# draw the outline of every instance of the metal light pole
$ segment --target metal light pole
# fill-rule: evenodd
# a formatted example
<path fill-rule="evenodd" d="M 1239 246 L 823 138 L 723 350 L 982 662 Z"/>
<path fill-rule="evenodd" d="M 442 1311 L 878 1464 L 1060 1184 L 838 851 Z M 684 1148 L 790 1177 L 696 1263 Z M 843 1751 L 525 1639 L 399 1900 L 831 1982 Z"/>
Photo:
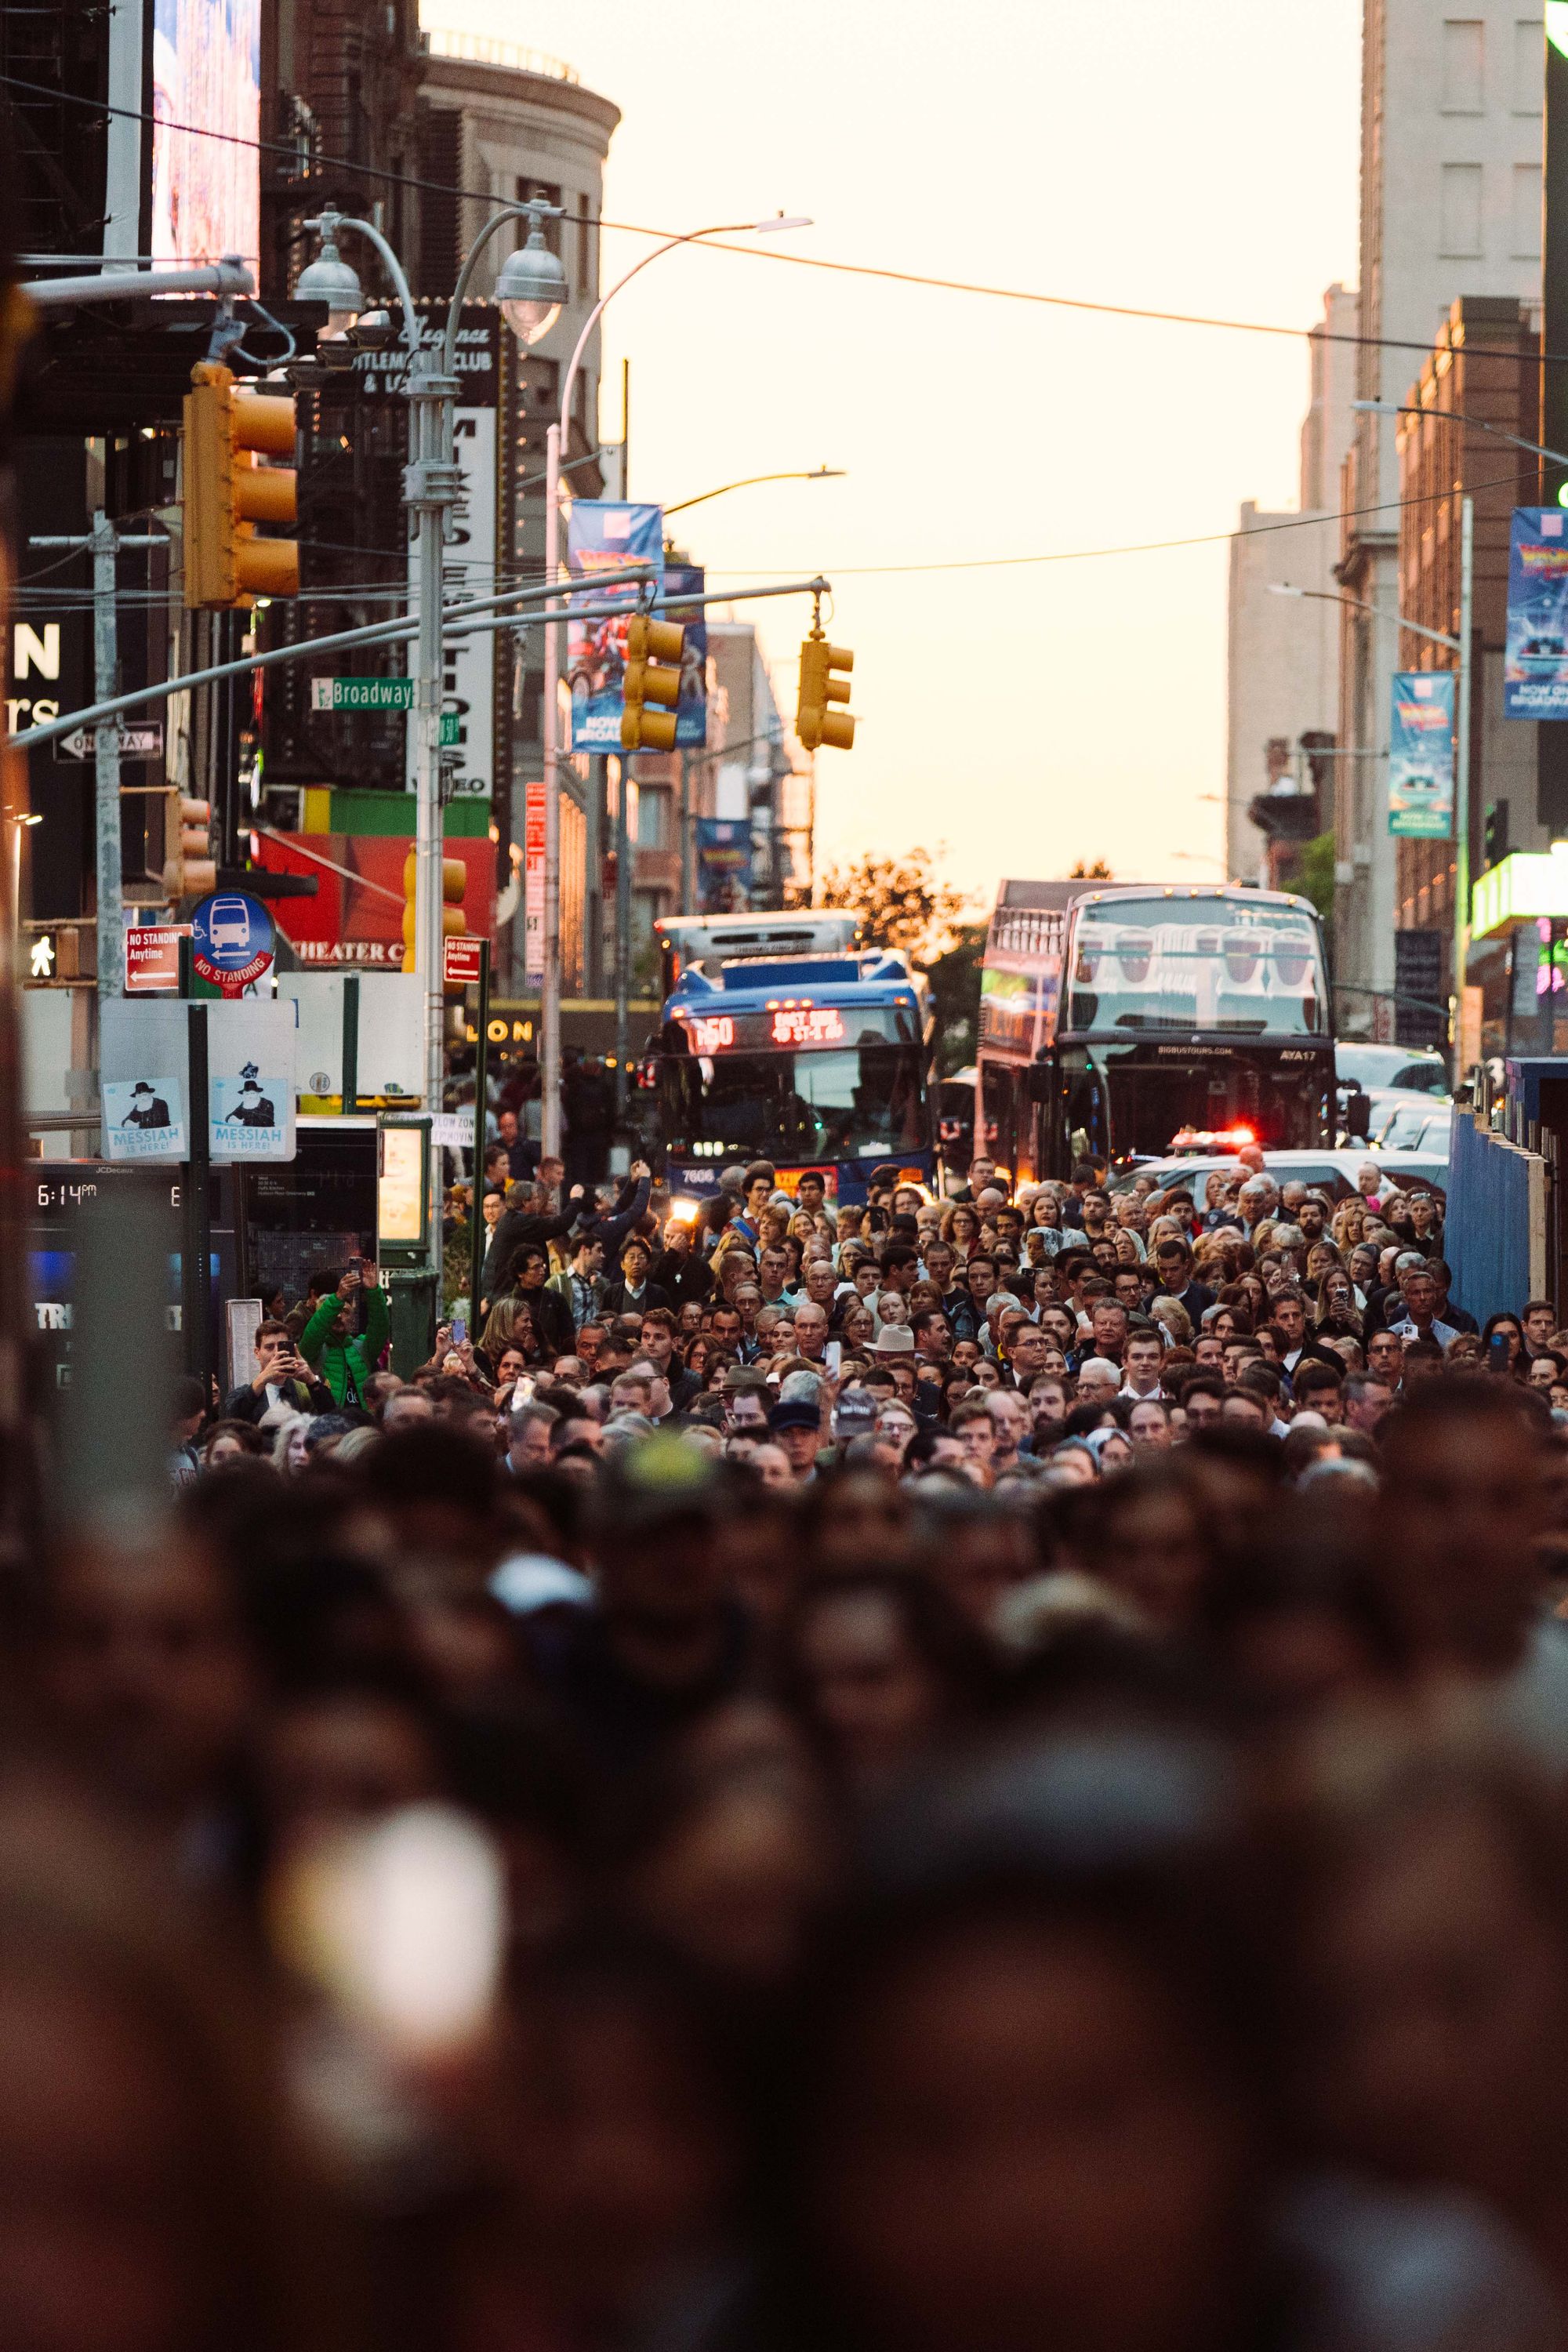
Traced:
<path fill-rule="evenodd" d="M 1458 1055 L 1468 952 L 1469 912 L 1470 737 L 1472 676 L 1474 541 L 1474 502 L 1468 495 L 1461 500 L 1460 562 L 1460 631 L 1458 636 L 1416 623 L 1405 615 L 1346 593 L 1302 589 L 1288 583 L 1269 583 L 1269 593 L 1303 600 L 1331 602 L 1361 610 L 1452 652 L 1456 656 L 1455 833 L 1455 888 L 1453 927 L 1454 985 L 1454 1045 Z"/>
<path fill-rule="evenodd" d="M 558 1157 L 561 1150 L 561 914 L 559 691 L 562 667 L 557 626 L 546 625 L 542 724 L 545 816 L 544 905 L 541 999 L 542 1153 Z M 563 443 L 570 417 L 573 389 L 587 345 L 608 302 L 647 266 L 673 249 L 718 235 L 772 232 L 811 225 L 804 216 L 779 216 L 773 219 L 714 225 L 667 238 L 646 254 L 598 299 L 586 318 L 562 379 L 558 413 L 547 431 L 545 579 L 552 587 L 560 578 L 560 511 Z M 551 599 L 550 612 L 559 611 L 557 601 Z"/>
<path fill-rule="evenodd" d="M 322 251 L 296 283 L 296 299 L 327 303 L 330 329 L 346 332 L 364 305 L 356 275 L 336 252 L 336 236 L 349 228 L 369 239 L 385 264 L 402 308 L 409 353 L 410 459 L 404 475 L 404 503 L 414 519 L 412 559 L 418 627 L 414 716 L 416 736 L 415 965 L 424 982 L 425 1099 L 433 1120 L 440 1111 L 445 1076 L 445 997 L 442 969 L 444 850 L 440 722 L 443 685 L 442 563 L 447 516 L 461 497 L 461 473 L 453 457 L 457 342 L 463 300 L 480 254 L 495 231 L 510 219 L 530 221 L 530 242 L 507 258 L 497 280 L 497 301 L 524 344 L 539 340 L 557 317 L 566 290 L 565 271 L 543 244 L 542 223 L 561 211 L 540 201 L 502 207 L 483 225 L 464 259 L 448 309 L 438 354 L 426 349 L 405 273 L 391 246 L 374 224 L 326 212 L 305 224 L 322 235 Z M 439 1275 L 442 1146 L 430 1146 L 431 1265 Z"/>

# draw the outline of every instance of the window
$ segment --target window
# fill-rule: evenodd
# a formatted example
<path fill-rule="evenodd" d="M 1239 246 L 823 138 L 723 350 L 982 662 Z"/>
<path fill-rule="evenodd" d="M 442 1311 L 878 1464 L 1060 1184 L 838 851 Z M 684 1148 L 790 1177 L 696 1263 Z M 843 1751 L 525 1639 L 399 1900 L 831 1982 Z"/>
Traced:
<path fill-rule="evenodd" d="M 1443 26 L 1441 109 L 1446 112 L 1479 113 L 1483 110 L 1484 26 L 1479 20 L 1447 19 Z"/>
<path fill-rule="evenodd" d="M 590 197 L 584 191 L 577 196 L 577 292 L 591 301 L 594 298 L 595 286 L 595 243 L 596 226 L 593 221 Z"/>
<path fill-rule="evenodd" d="M 637 787 L 635 808 L 637 845 L 642 849 L 661 850 L 667 846 L 669 834 L 670 793 L 644 783 Z"/>
<path fill-rule="evenodd" d="M 1543 110 L 1543 40 L 1542 22 L 1539 18 L 1516 20 L 1514 27 L 1511 105 L 1514 113 L 1539 116 Z"/>
<path fill-rule="evenodd" d="M 1440 255 L 1444 257 L 1477 257 L 1482 253 L 1481 232 L 1482 166 L 1465 163 L 1442 165 L 1440 200 Z"/>
<path fill-rule="evenodd" d="M 1511 257 L 1538 261 L 1542 252 L 1542 173 L 1540 165 L 1526 163 L 1513 166 L 1510 251 Z"/>

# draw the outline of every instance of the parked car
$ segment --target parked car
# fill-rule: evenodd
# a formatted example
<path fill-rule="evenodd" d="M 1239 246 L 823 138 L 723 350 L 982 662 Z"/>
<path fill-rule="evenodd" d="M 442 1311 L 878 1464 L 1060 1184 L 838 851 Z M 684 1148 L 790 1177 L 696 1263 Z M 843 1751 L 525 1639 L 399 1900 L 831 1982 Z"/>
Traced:
<path fill-rule="evenodd" d="M 1433 1049 L 1419 1049 L 1360 1041 L 1335 1040 L 1336 1076 L 1340 1085 L 1358 1085 L 1370 1095 L 1396 1088 L 1448 1098 L 1450 1091 L 1447 1065 L 1444 1055 Z"/>
<path fill-rule="evenodd" d="M 1265 1154 L 1266 1171 L 1279 1184 L 1296 1180 L 1325 1192 L 1336 1202 L 1358 1192 L 1357 1174 L 1369 1160 L 1403 1190 L 1420 1189 L 1444 1193 L 1448 1173 L 1447 1116 L 1443 1111 L 1441 1140 L 1435 1137 L 1419 1152 L 1363 1148 L 1269 1151 Z M 1201 1208 L 1205 1180 L 1212 1171 L 1233 1172 L 1237 1162 L 1236 1154 L 1150 1159 L 1113 1170 L 1108 1184 L 1112 1192 L 1130 1190 L 1138 1176 L 1152 1175 L 1160 1190 L 1178 1181 L 1191 1188 Z"/>

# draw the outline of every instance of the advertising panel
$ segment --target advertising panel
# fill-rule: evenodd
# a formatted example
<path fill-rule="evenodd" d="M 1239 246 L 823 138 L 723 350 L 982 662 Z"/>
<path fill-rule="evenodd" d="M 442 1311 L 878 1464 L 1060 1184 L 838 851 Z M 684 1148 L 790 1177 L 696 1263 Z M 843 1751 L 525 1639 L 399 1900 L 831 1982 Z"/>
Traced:
<path fill-rule="evenodd" d="M 695 820 L 698 914 L 708 915 L 746 911 L 750 905 L 752 863 L 752 837 L 749 819 L 699 819 Z"/>
<path fill-rule="evenodd" d="M 318 895 L 276 901 L 275 919 L 301 966 L 401 971 L 403 965 L 404 868 L 413 843 L 410 835 L 328 834 L 258 835 L 258 863 L 267 870 L 315 877 Z M 469 929 L 477 934 L 489 931 L 494 908 L 495 850 L 488 839 L 447 835 L 443 856 L 463 861 L 468 875 L 463 904 Z"/>
<path fill-rule="evenodd" d="M 1394 672 L 1391 683 L 1389 773 L 1389 831 L 1392 835 L 1447 839 L 1452 834 L 1454 809 L 1455 677 L 1448 671 Z"/>
<path fill-rule="evenodd" d="M 1555 508 L 1516 508 L 1511 517 L 1503 707 L 1506 718 L 1534 719 L 1568 718 L 1568 511 Z"/>
<path fill-rule="evenodd" d="M 524 827 L 524 946 L 525 986 L 533 991 L 542 987 L 543 971 L 545 886 L 545 787 L 542 780 L 530 781 L 525 789 Z"/>
<path fill-rule="evenodd" d="M 566 670 L 572 702 L 571 751 L 619 753 L 626 658 L 626 621 L 638 602 L 637 583 L 628 583 L 591 595 L 592 604 L 625 606 L 625 613 L 600 619 L 571 620 L 567 625 Z M 591 583 L 595 575 L 641 563 L 661 589 L 664 585 L 663 511 L 660 506 L 617 501 L 574 500 L 568 529 L 567 566 L 570 575 Z"/>
<path fill-rule="evenodd" d="M 259 176 L 257 147 L 260 128 L 260 0 L 154 0 L 153 47 L 153 172 L 152 253 L 158 262 L 207 263 L 236 253 L 256 271 L 259 265 Z"/>
<path fill-rule="evenodd" d="M 707 740 L 706 669 L 708 642 L 704 613 L 701 607 L 687 607 L 669 613 L 668 617 L 685 627 L 686 635 L 681 668 L 680 698 L 677 708 L 677 749 L 681 750 L 705 748 Z M 705 568 L 694 564 L 666 564 L 664 577 L 668 596 L 700 595 L 705 590 Z"/>

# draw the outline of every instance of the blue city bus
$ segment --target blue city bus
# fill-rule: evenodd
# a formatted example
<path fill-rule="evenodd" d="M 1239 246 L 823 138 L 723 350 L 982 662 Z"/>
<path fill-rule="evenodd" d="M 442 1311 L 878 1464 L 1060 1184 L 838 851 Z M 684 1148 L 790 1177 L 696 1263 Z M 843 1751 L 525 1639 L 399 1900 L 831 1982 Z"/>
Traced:
<path fill-rule="evenodd" d="M 669 986 L 645 1074 L 657 1091 L 658 1136 L 667 1180 L 672 1188 L 700 1197 L 717 1191 L 721 1169 L 760 1159 L 773 1162 L 786 1191 L 806 1169 L 822 1171 L 830 1198 L 864 1202 L 874 1178 L 935 1186 L 937 1169 L 931 1078 L 933 1022 L 927 984 L 900 951 L 858 946 L 853 915 L 809 911 L 663 920 L 658 927 Z"/>

